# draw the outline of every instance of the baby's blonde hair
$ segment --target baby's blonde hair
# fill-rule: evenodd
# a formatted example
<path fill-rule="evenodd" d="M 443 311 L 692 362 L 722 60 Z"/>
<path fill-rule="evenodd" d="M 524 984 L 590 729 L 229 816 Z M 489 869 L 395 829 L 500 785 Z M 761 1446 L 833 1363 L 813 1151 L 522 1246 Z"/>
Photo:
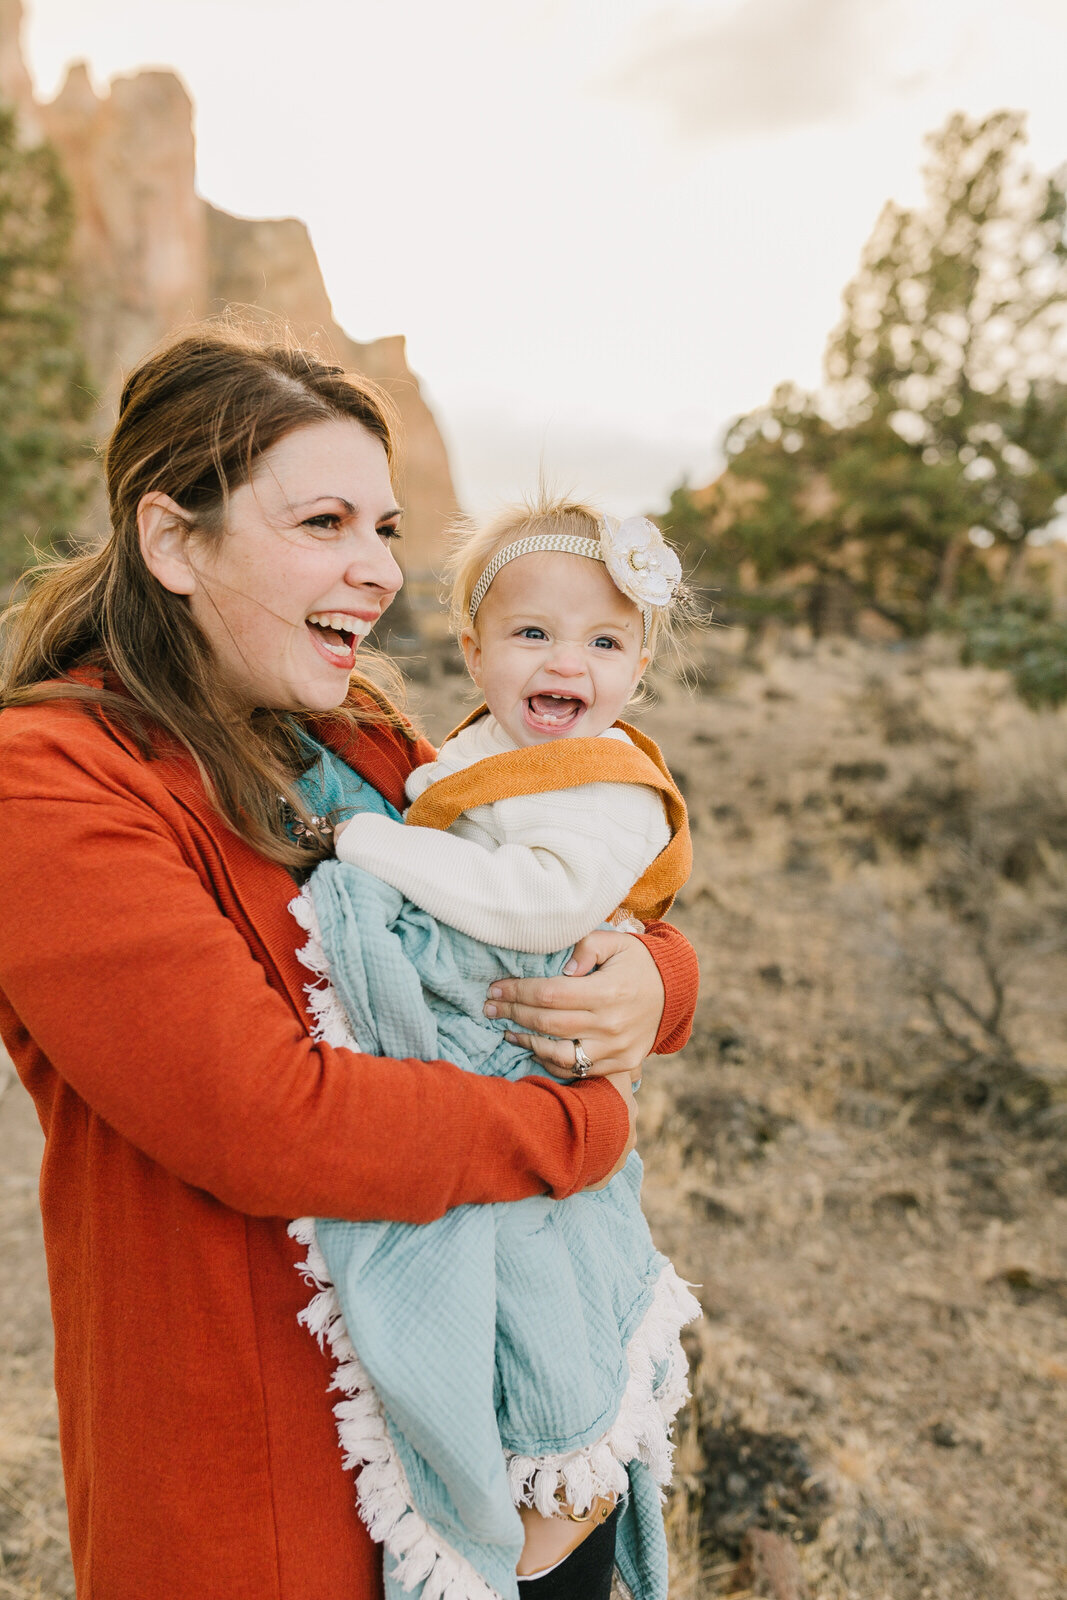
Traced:
<path fill-rule="evenodd" d="M 457 638 L 472 625 L 469 610 L 474 589 L 486 566 L 501 549 L 526 537 L 545 535 L 564 535 L 600 541 L 602 520 L 601 512 L 585 503 L 543 495 L 505 506 L 484 523 L 465 518 L 454 524 L 444 575 L 449 587 L 450 624 Z M 646 647 L 654 659 L 658 645 L 673 638 L 671 612 L 683 596 L 678 596 L 669 608 L 653 608 Z"/>

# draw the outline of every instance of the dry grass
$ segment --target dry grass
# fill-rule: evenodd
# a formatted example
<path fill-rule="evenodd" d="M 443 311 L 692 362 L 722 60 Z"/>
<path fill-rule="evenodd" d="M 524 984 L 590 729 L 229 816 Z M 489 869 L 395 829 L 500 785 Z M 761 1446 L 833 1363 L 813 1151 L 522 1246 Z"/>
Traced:
<path fill-rule="evenodd" d="M 41 1137 L 30 1102 L 13 1079 L 0 1052 L 0 1254 L 5 1266 L 0 1278 L 0 1596 L 13 1596 L 20 1600 L 66 1600 L 75 1593 L 70 1568 L 51 1376 L 51 1328 L 36 1199 L 36 1177 Z"/>
<path fill-rule="evenodd" d="M 825 1600 L 1035 1600 L 1067 1592 L 1065 1420 L 1067 1389 L 1064 1112 L 1067 1107 L 1067 965 L 1064 960 L 1067 718 L 1030 715 L 995 674 L 961 672 L 940 650 L 879 653 L 846 644 L 736 672 L 699 708 L 666 694 L 653 728 L 687 781 L 701 863 L 677 916 L 705 957 L 701 1026 L 685 1056 L 655 1071 L 656 1096 L 643 1115 L 649 1207 L 663 1244 L 705 1289 L 697 1399 L 718 1428 L 793 1437 L 830 1500 L 815 1537 L 799 1546 L 811 1593 Z M 704 1517 L 705 1596 L 729 1593 L 737 1529 Z M 721 1468 L 703 1474 L 707 1505 L 722 1496 Z M 749 1514 L 773 1526 L 775 1511 L 764 1503 Z"/>
<path fill-rule="evenodd" d="M 960 668 L 939 642 L 910 652 L 829 643 L 750 662 L 720 637 L 697 699 L 667 680 L 640 721 L 662 744 L 689 795 L 698 863 L 676 916 L 702 953 L 705 993 L 692 1046 L 649 1071 L 641 1093 L 647 1203 L 659 1241 L 700 1289 L 707 1317 L 692 1339 L 694 1402 L 682 1421 L 668 1522 L 674 1560 L 672 1600 L 742 1599 L 736 1559 L 746 1521 L 792 1530 L 813 1600 L 1056 1600 L 1067 1591 L 1064 1440 L 1067 1436 L 1067 1090 L 1067 716 L 1028 713 L 998 674 Z M 48 1379 L 49 1347 L 31 1179 L 38 1145 L 22 1096 L 0 1098 L 0 1152 L 6 1280 L 0 1280 L 0 1595 L 58 1600 L 72 1593 L 60 1538 L 62 1507 Z M 418 693 L 432 733 L 454 720 L 459 682 L 434 660 Z"/>

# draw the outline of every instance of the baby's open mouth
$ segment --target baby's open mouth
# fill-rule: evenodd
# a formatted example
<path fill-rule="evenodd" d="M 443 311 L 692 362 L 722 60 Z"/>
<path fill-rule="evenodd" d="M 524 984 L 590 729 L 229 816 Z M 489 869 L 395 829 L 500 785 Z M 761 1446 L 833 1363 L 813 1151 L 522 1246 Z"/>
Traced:
<path fill-rule="evenodd" d="M 557 734 L 565 732 L 572 728 L 587 708 L 584 700 L 577 697 L 544 693 L 531 696 L 525 701 L 527 723 L 537 731 Z"/>

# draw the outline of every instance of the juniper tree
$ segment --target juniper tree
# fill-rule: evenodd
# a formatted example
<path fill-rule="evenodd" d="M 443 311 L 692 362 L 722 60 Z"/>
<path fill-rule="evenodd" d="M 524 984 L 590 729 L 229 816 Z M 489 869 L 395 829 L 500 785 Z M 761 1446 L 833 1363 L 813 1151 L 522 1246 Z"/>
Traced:
<path fill-rule="evenodd" d="M 928 141 L 925 206 L 910 212 L 892 204 L 885 208 L 845 298 L 845 316 L 827 351 L 827 375 L 852 421 L 884 420 L 932 468 L 947 468 L 963 479 L 959 497 L 989 539 L 1018 548 L 1029 534 L 1047 524 L 1067 484 L 1067 206 L 1063 172 L 1041 177 L 1025 159 L 1025 122 L 1019 113 L 999 112 L 977 123 L 958 113 Z M 943 547 L 942 589 L 950 587 L 951 567 L 969 528 L 961 528 Z"/>
<path fill-rule="evenodd" d="M 959 113 L 928 139 L 924 205 L 912 210 L 886 205 L 844 297 L 844 317 L 827 345 L 825 387 L 817 397 L 783 386 L 767 405 L 735 422 L 725 440 L 729 470 L 708 503 L 705 567 L 750 560 L 763 581 L 789 568 L 833 576 L 906 627 L 923 627 L 932 602 L 952 600 L 961 580 L 974 586 L 989 581 L 989 570 L 972 559 L 977 544 L 1000 544 L 1020 552 L 1028 535 L 1048 524 L 1067 489 L 1067 204 L 1062 173 L 1042 177 L 1026 162 L 1023 118 L 1003 111 L 976 122 Z M 737 481 L 750 485 L 747 499 L 737 494 Z"/>

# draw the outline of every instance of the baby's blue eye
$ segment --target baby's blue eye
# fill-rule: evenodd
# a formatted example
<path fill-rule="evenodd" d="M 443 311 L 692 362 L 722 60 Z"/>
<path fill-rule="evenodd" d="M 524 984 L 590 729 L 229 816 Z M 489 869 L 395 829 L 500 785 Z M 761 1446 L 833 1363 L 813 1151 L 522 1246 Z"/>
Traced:
<path fill-rule="evenodd" d="M 609 636 L 601 636 L 594 640 L 595 647 L 604 647 L 608 649 L 616 649 L 620 648 L 619 642 Z"/>
<path fill-rule="evenodd" d="M 543 630 L 533 626 L 520 629 L 520 637 L 534 639 L 544 639 L 547 637 Z"/>

